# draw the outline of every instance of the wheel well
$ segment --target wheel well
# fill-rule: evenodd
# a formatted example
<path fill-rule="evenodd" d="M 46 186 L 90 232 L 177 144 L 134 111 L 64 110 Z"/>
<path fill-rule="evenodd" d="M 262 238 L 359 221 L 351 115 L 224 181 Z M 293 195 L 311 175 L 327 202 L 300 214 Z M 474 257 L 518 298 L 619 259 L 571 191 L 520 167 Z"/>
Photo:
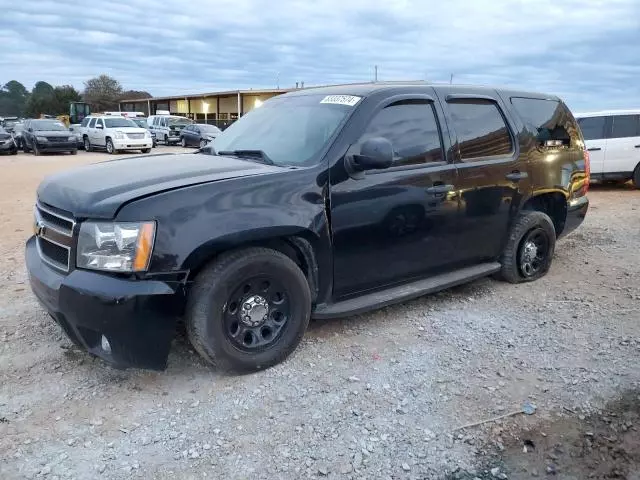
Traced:
<path fill-rule="evenodd" d="M 253 247 L 260 247 L 269 248 L 283 253 L 298 265 L 307 279 L 311 293 L 312 301 L 317 300 L 318 290 L 318 268 L 313 248 L 310 242 L 302 237 L 293 236 L 291 237 L 280 237 L 249 242 L 234 246 L 233 250 L 238 250 Z M 191 280 L 196 277 L 203 268 L 221 254 L 231 250 L 229 249 L 214 251 L 210 251 L 205 254 L 201 254 L 194 262 L 196 264 L 195 268 L 190 269 L 189 278 Z"/>
<path fill-rule="evenodd" d="M 567 210 L 567 204 L 566 197 L 561 193 L 556 192 L 552 193 L 546 193 L 537 195 L 528 199 L 523 208 L 523 210 L 534 211 L 539 211 L 547 214 L 553 222 L 556 234 L 558 237 L 562 232 L 565 225 Z"/>

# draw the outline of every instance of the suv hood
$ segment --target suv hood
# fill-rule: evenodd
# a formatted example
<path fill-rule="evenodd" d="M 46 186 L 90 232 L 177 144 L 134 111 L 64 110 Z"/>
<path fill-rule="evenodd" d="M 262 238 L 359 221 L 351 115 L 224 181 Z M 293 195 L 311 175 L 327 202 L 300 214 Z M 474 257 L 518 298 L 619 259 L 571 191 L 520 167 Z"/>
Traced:
<path fill-rule="evenodd" d="M 188 154 L 165 154 L 135 157 L 103 162 L 85 166 L 46 177 L 37 189 L 38 202 L 69 212 L 76 218 L 97 218 L 112 219 L 122 205 L 137 198 L 202 183 L 207 183 L 234 178 L 272 173 L 282 171 L 281 167 L 270 166 L 234 158 L 192 153 Z"/>
<path fill-rule="evenodd" d="M 44 130 L 35 130 L 31 133 L 36 136 L 57 137 L 68 137 L 73 135 L 73 132 L 69 131 L 51 130 L 50 131 Z"/>
<path fill-rule="evenodd" d="M 147 129 L 140 127 L 109 127 L 108 130 L 121 131 L 127 133 L 144 133 L 148 130 Z"/>

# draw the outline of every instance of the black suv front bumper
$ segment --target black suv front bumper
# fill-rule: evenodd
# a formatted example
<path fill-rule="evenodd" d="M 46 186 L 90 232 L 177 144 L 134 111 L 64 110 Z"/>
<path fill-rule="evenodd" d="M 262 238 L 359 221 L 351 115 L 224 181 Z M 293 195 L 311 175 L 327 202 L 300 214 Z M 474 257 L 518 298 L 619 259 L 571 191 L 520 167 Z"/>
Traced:
<path fill-rule="evenodd" d="M 42 261 L 38 253 L 34 236 L 26 242 L 26 264 L 32 290 L 43 306 L 76 345 L 101 358 L 118 368 L 133 367 L 157 370 L 165 369 L 172 339 L 175 333 L 176 321 L 183 296 L 180 285 L 172 286 L 165 282 L 153 280 L 133 280 L 118 278 L 109 275 L 83 270 L 74 270 L 67 274 L 62 274 Z M 103 335 L 109 341 L 110 351 L 103 348 Z"/>

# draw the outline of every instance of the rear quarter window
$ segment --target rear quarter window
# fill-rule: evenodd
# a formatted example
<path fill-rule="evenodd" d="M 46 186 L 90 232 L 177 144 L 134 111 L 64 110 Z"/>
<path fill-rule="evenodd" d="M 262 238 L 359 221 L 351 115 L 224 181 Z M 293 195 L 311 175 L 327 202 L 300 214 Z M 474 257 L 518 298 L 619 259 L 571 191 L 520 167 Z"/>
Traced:
<path fill-rule="evenodd" d="M 571 112 L 560 102 L 556 100 L 543 99 L 520 97 L 512 97 L 511 102 L 517 113 L 520 117 L 528 130 L 535 136 L 541 144 L 548 140 L 561 140 L 567 144 L 576 142 L 579 138 L 579 130 Z"/>

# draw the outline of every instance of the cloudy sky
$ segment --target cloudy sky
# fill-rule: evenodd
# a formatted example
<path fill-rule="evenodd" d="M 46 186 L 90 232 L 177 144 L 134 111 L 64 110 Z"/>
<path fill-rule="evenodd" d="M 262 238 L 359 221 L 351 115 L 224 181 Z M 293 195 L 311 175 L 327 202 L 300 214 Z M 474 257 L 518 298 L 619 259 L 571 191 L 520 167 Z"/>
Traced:
<path fill-rule="evenodd" d="M 0 0 L 0 84 L 15 78 L 29 88 L 39 79 L 54 84 L 71 84 L 82 90 L 84 80 L 104 72 L 118 78 L 126 89 L 146 90 L 156 96 L 233 89 L 287 87 L 304 80 L 306 86 L 372 80 L 376 64 L 380 80 L 426 80 L 446 83 L 453 72 L 454 82 L 507 85 L 559 94 L 576 110 L 640 107 L 640 0 L 415 0 L 280 0 L 269 2 L 254 0 L 190 0 L 173 2 L 146 0 L 104 0 L 26 1 Z"/>

